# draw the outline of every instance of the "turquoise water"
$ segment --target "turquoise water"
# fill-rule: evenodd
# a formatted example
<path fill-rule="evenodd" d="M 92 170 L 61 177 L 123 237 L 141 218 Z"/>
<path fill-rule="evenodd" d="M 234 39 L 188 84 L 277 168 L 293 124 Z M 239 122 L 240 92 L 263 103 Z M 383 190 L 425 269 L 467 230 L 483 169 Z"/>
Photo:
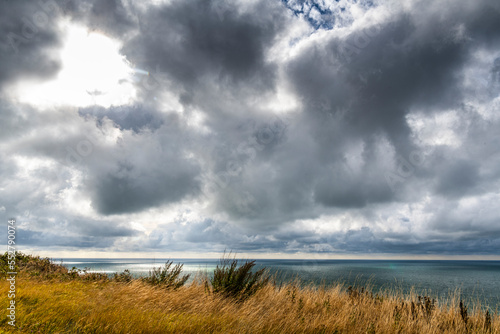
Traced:
<path fill-rule="evenodd" d="M 315 285 L 341 283 L 345 285 L 362 286 L 370 285 L 374 292 L 386 289 L 394 289 L 407 294 L 413 287 L 415 292 L 422 295 L 426 294 L 436 298 L 445 298 L 458 290 L 464 300 L 470 303 L 478 300 L 487 305 L 494 310 L 500 309 L 500 261 L 438 261 L 414 260 L 410 261 L 402 260 L 256 260 L 257 268 L 265 267 L 269 269 L 272 274 L 277 273 L 279 280 L 284 281 L 297 277 L 306 282 L 311 282 Z M 108 273 L 121 272 L 127 268 L 136 276 L 147 275 L 151 268 L 163 265 L 167 259 L 68 259 L 63 259 L 63 265 L 69 268 L 75 267 L 79 269 L 89 268 L 93 271 Z M 196 274 L 201 271 L 210 274 L 219 262 L 215 259 L 171 259 L 176 263 L 184 263 L 184 273 Z"/>

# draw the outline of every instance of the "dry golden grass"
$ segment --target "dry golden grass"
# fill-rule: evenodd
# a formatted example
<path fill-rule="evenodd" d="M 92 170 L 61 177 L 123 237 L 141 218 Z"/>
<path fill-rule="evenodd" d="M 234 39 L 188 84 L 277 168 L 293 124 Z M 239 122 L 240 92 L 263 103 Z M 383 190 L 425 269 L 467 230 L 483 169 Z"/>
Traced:
<path fill-rule="evenodd" d="M 437 305 L 426 310 L 424 306 L 418 306 L 416 295 L 410 299 L 403 300 L 397 296 L 374 297 L 354 290 L 349 293 L 340 286 L 325 289 L 301 288 L 291 283 L 280 288 L 269 283 L 250 298 L 242 302 L 207 293 L 202 283 L 196 283 L 173 290 L 162 289 L 137 280 L 127 284 L 111 281 L 66 280 L 37 278 L 21 275 L 17 282 L 16 331 L 8 325 L 6 316 L 7 298 L 1 298 L 2 317 L 0 321 L 0 332 L 43 333 L 420 333 L 500 333 L 500 316 L 494 315 L 491 320 L 491 330 L 485 329 L 485 314 L 477 310 L 469 310 L 467 328 L 461 315 L 456 300 L 448 305 Z M 6 296 L 8 288 L 7 281 L 0 282 L 0 296 Z"/>

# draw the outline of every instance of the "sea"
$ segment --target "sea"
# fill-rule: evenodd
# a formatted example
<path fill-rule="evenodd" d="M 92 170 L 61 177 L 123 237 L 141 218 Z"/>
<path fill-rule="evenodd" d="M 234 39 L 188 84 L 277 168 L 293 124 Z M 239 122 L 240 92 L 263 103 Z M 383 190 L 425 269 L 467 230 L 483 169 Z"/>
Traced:
<path fill-rule="evenodd" d="M 479 303 L 484 307 L 496 312 L 500 309 L 500 261 L 410 260 L 306 260 L 260 259 L 255 262 L 255 269 L 267 268 L 270 274 L 275 276 L 278 283 L 299 279 L 302 285 L 325 286 L 341 284 L 346 288 L 350 286 L 355 288 L 368 287 L 374 293 L 392 292 L 406 295 L 413 294 L 432 297 L 441 302 L 449 301 L 451 296 L 457 296 L 470 305 Z M 167 260 L 183 264 L 183 273 L 190 274 L 192 280 L 198 273 L 210 275 L 219 263 L 220 259 L 140 259 L 66 258 L 54 260 L 70 269 L 74 267 L 92 272 L 100 272 L 110 274 L 123 272 L 126 268 L 136 277 L 148 275 L 150 270 L 164 265 Z M 246 260 L 240 260 L 241 264 Z"/>

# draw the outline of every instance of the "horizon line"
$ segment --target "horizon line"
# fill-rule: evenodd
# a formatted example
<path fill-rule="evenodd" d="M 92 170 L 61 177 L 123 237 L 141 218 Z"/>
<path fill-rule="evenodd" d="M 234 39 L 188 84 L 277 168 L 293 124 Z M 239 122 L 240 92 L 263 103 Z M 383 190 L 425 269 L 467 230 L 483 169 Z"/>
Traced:
<path fill-rule="evenodd" d="M 418 254 L 364 253 L 353 254 L 309 253 L 300 252 L 292 253 L 271 252 L 267 253 L 261 252 L 257 253 L 249 252 L 232 252 L 226 252 L 226 253 L 239 259 L 272 260 L 334 260 L 463 260 L 486 261 L 500 261 L 500 255 L 486 254 Z M 225 252 L 177 252 L 179 251 L 164 252 L 117 252 L 95 251 L 42 251 L 33 249 L 20 250 L 23 254 L 29 254 L 42 257 L 47 257 L 53 259 L 62 259 L 66 258 L 79 259 L 91 258 L 96 259 L 167 259 L 171 258 L 180 259 L 220 259 Z"/>

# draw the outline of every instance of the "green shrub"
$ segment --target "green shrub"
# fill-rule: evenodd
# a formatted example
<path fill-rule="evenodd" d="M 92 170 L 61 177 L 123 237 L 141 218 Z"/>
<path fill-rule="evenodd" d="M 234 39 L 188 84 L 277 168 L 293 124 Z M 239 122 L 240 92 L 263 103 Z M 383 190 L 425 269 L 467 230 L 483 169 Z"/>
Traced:
<path fill-rule="evenodd" d="M 249 297 L 255 293 L 261 288 L 268 283 L 269 279 L 266 273 L 266 268 L 261 269 L 252 273 L 252 269 L 255 265 L 255 260 L 251 261 L 247 261 L 242 265 L 238 267 L 238 260 L 223 256 L 221 259 L 214 272 L 213 278 L 210 279 L 213 293 L 221 294 L 227 297 L 231 297 L 239 300 L 243 300 Z"/>
<path fill-rule="evenodd" d="M 96 272 L 90 272 L 90 268 L 84 268 L 83 270 L 79 270 L 79 275 L 82 280 L 91 281 L 108 281 L 109 279 L 108 275 L 104 273 Z"/>
<path fill-rule="evenodd" d="M 148 276 L 141 279 L 145 282 L 153 285 L 157 285 L 166 288 L 171 288 L 176 289 L 184 285 L 190 276 L 189 274 L 180 277 L 182 270 L 183 264 L 177 264 L 172 267 L 173 261 L 167 261 L 164 267 L 154 268 L 150 271 Z"/>
<path fill-rule="evenodd" d="M 113 279 L 117 282 L 125 283 L 129 283 L 131 282 L 133 278 L 132 275 L 128 269 L 126 269 L 121 273 L 114 273 L 114 275 Z"/>

